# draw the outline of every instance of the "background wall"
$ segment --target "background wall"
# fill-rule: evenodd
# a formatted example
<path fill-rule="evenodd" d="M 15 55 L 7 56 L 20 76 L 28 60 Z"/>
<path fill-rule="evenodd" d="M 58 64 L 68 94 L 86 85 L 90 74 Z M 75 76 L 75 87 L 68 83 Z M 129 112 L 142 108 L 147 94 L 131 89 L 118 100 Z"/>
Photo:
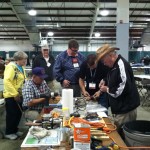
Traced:
<path fill-rule="evenodd" d="M 40 53 L 40 48 L 36 48 L 31 45 L 29 41 L 16 41 L 18 40 L 10 41 L 0 40 L 0 56 L 6 58 L 6 53 L 8 57 L 13 57 L 13 54 L 17 51 L 23 50 L 24 51 L 27 53 L 30 59 L 32 58 L 32 55 L 36 55 Z M 147 55 L 149 55 L 150 57 L 150 45 L 140 48 L 136 49 L 133 49 L 129 50 L 129 54 L 128 54 L 130 63 L 131 62 L 134 62 L 139 63 L 141 59 L 142 58 Z M 98 48 L 102 46 L 100 43 L 96 42 L 89 45 L 86 44 L 88 43 L 79 43 L 80 45 L 79 50 L 82 54 L 86 56 L 91 53 L 95 53 L 95 52 Z M 66 50 L 68 48 L 68 44 L 66 43 L 59 43 L 55 44 L 55 43 L 51 46 L 51 52 L 54 56 L 55 57 L 62 51 Z M 115 44 L 110 44 L 113 46 L 115 46 Z"/>

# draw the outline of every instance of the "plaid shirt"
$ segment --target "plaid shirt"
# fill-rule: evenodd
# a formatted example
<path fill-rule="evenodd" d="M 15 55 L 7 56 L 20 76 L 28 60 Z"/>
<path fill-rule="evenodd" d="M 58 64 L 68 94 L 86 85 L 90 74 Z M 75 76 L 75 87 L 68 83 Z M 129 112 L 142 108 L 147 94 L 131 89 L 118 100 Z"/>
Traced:
<path fill-rule="evenodd" d="M 28 102 L 32 101 L 32 99 L 40 98 L 40 94 L 49 93 L 50 93 L 50 90 L 48 86 L 44 80 L 41 85 L 38 87 L 35 85 L 32 79 L 31 79 L 27 81 L 26 82 L 22 90 L 23 100 L 23 107 L 26 106 L 24 107 L 28 107 Z M 40 103 L 36 105 L 29 108 L 29 109 L 34 110 L 36 110 L 40 112 L 42 109 L 44 105 L 44 103 Z"/>

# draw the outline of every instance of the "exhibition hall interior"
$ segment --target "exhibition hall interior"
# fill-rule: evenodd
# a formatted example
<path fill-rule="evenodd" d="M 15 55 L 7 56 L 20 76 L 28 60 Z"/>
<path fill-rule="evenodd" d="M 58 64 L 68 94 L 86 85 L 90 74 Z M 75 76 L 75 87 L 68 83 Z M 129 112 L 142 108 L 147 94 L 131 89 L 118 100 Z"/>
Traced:
<path fill-rule="evenodd" d="M 134 149 L 150 149 L 150 54 L 150 0 L 1 0 L 0 3 L 0 150 L 56 150 L 60 149 L 65 150 L 121 150 L 133 148 Z"/>

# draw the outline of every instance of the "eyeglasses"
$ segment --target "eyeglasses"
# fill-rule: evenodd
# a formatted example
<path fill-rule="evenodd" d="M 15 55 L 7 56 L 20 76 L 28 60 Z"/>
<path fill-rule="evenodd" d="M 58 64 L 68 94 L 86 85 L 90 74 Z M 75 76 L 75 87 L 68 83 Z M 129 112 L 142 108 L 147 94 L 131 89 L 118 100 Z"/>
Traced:
<path fill-rule="evenodd" d="M 77 53 L 78 51 L 78 49 L 74 49 L 70 48 L 71 51 Z"/>
<path fill-rule="evenodd" d="M 43 49 L 43 51 L 48 51 L 48 49 Z"/>

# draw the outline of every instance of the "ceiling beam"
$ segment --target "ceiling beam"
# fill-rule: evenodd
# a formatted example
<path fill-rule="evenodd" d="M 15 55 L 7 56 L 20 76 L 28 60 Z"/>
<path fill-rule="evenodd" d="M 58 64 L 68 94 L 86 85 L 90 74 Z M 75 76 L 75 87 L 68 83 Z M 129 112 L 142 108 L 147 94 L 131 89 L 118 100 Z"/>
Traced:
<path fill-rule="evenodd" d="M 14 39 L 14 37 L 6 37 L 8 38 L 4 37 L 0 37 L 0 41 L 1 40 L 29 40 L 29 38 L 24 37 L 26 38 L 22 38 L 16 37 L 18 38 Z"/>
<path fill-rule="evenodd" d="M 83 30 L 77 29 L 41 29 L 38 31 L 42 32 L 46 32 L 51 31 L 60 33 L 65 32 L 69 32 L 67 33 L 74 32 L 88 32 L 91 30 L 89 29 L 81 29 Z M 101 29 L 97 29 L 94 31 L 105 32 L 116 32 L 116 29 L 114 28 L 106 29 L 105 27 L 104 29 L 100 28 Z M 130 32 L 143 32 L 143 29 L 129 29 Z"/>
<path fill-rule="evenodd" d="M 8 33 L 6 32 L 15 33 L 27 33 L 25 31 L 17 30 L 0 30 L 0 32 L 3 32 Z"/>
<path fill-rule="evenodd" d="M 89 36 L 91 37 L 93 33 L 95 25 L 96 25 L 96 21 L 99 13 L 100 4 L 98 0 L 97 0 L 97 4 L 95 10 L 95 16 L 94 14 L 93 19 L 90 31 Z M 90 41 L 89 42 L 90 44 Z"/>
<path fill-rule="evenodd" d="M 93 3 L 98 1 L 96 0 L 62 0 L 64 1 L 60 0 L 34 0 L 34 2 L 56 2 L 54 3 L 61 2 L 68 2 L 70 3 L 75 2 L 89 2 Z M 108 1 L 104 0 L 101 0 L 101 2 L 107 2 L 105 3 L 109 2 L 113 2 L 111 3 L 118 1 L 116 0 L 106 0 Z M 24 0 L 24 2 L 31 2 L 31 0 Z M 32 2 L 33 2 L 33 1 L 32 0 Z"/>
<path fill-rule="evenodd" d="M 16 14 L 0 14 L 0 17 L 17 17 Z"/>
<path fill-rule="evenodd" d="M 6 34 L 2 35 L 4 34 L 0 34 L 0 37 L 15 37 L 13 36 L 18 37 L 28 37 L 28 35 L 19 35 L 13 34 L 14 35 L 10 34 L 4 35 Z"/>
<path fill-rule="evenodd" d="M 79 14 L 81 15 L 77 14 L 39 14 L 35 17 L 80 17 L 78 18 L 83 17 L 89 17 L 89 18 L 94 16 L 90 14 Z M 130 15 L 130 17 L 143 17 L 141 18 L 146 17 L 150 18 L 150 15 Z M 107 15 L 109 16 L 105 16 L 105 18 L 112 17 L 116 17 L 116 15 Z M 104 16 L 98 15 L 96 16 L 101 17 L 102 17 Z M 99 14 L 99 9 L 97 10 L 98 12 Z"/>
<path fill-rule="evenodd" d="M 1 11 L 6 10 L 10 11 L 13 10 L 9 7 L 3 7 L 1 8 L 0 9 Z"/>
<path fill-rule="evenodd" d="M 68 3 L 75 2 L 93 2 L 91 3 L 96 2 L 98 1 L 96 0 L 63 0 L 63 2 L 70 2 Z M 54 0 L 34 0 L 34 2 L 56 2 L 54 3 L 58 2 L 62 2 L 62 0 L 56 0 L 58 1 Z M 118 1 L 116 0 L 100 0 L 100 2 L 111 3 L 109 2 L 113 3 L 116 3 Z M 148 0 L 140 0 L 139 3 L 150 3 L 150 1 Z M 137 3 L 137 0 L 130 0 L 130 3 Z M 24 2 L 31 2 L 31 0 L 24 0 Z M 8 2 L 9 2 L 9 0 L 5 0 Z"/>
<path fill-rule="evenodd" d="M 61 7 L 52 7 L 48 8 L 44 7 L 32 7 L 33 9 L 38 10 L 75 10 L 73 11 L 80 10 L 85 10 L 94 11 L 95 9 L 96 8 L 90 7 L 83 8 L 81 7 L 66 7 L 68 8 L 64 7 L 59 8 Z M 132 10 L 137 11 L 149 11 L 149 8 L 130 8 L 130 11 L 134 11 Z M 115 11 L 118 9 L 114 8 L 107 7 L 107 11 L 108 10 L 112 11 L 110 10 Z"/>

